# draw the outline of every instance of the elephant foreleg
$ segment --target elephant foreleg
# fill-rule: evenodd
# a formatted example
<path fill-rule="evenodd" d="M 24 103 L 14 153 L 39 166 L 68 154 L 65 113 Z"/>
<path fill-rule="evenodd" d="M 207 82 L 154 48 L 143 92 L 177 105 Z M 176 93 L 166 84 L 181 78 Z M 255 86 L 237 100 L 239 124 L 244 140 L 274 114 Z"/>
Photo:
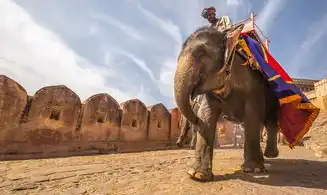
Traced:
<path fill-rule="evenodd" d="M 199 118 L 200 118 L 198 126 L 197 138 L 195 150 L 195 157 L 194 162 L 191 168 L 187 173 L 189 174 L 192 179 L 203 181 L 209 181 L 213 179 L 212 166 L 213 153 L 215 137 L 216 125 L 220 112 L 218 106 L 215 101 L 211 99 L 210 95 L 206 95 L 201 102 L 201 104 L 198 113 Z M 201 133 L 198 132 L 201 131 Z"/>
<path fill-rule="evenodd" d="M 278 157 L 279 153 L 277 146 L 278 127 L 278 126 L 276 118 L 270 118 L 266 123 L 265 125 L 267 130 L 267 137 L 266 148 L 264 154 L 267 158 L 274 158 Z"/>
<path fill-rule="evenodd" d="M 258 107 L 256 102 L 250 102 L 244 107 L 246 107 L 246 111 L 244 123 L 245 132 L 244 157 L 244 162 L 242 166 L 243 171 L 246 172 L 263 172 L 265 171 L 263 154 L 261 149 L 260 142 L 260 131 L 262 127 L 263 119 L 262 120 L 263 112 L 263 111 L 255 109 L 255 108 L 259 108 Z"/>

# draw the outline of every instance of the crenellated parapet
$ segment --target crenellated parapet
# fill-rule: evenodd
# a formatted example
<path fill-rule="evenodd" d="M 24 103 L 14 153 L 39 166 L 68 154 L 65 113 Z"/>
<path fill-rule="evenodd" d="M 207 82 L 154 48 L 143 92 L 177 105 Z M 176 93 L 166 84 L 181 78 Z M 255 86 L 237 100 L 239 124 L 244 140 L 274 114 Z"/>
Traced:
<path fill-rule="evenodd" d="M 90 97 L 82 103 L 78 95 L 73 91 L 67 87 L 62 85 L 45 87 L 37 91 L 33 96 L 29 96 L 26 91 L 19 83 L 4 75 L 0 75 L 0 142 L 1 146 L 0 153 L 2 159 L 6 158 L 11 155 L 22 155 L 28 158 L 32 154 L 39 154 L 43 157 L 78 153 L 90 151 L 98 151 L 102 152 L 119 151 L 152 150 L 151 149 L 173 147 L 179 134 L 178 122 L 180 118 L 180 114 L 177 108 L 169 110 L 161 103 L 147 107 L 144 103 L 137 99 L 133 99 L 119 104 L 115 99 L 108 94 L 104 93 L 94 95 Z"/>

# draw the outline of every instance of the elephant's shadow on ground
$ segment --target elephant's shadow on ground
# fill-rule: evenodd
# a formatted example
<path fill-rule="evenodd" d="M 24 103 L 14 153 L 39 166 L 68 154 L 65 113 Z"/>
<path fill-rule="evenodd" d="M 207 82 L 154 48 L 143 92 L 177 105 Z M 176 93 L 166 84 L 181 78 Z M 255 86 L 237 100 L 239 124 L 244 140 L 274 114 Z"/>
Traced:
<path fill-rule="evenodd" d="M 265 162 L 268 173 L 260 174 L 246 174 L 241 171 L 237 171 L 231 174 L 223 175 L 216 175 L 214 179 L 216 181 L 229 180 L 236 179 L 240 179 L 244 181 L 265 185 L 278 186 L 292 186 L 309 188 L 322 189 L 327 189 L 327 162 L 319 161 L 313 161 L 301 159 L 266 159 Z"/>

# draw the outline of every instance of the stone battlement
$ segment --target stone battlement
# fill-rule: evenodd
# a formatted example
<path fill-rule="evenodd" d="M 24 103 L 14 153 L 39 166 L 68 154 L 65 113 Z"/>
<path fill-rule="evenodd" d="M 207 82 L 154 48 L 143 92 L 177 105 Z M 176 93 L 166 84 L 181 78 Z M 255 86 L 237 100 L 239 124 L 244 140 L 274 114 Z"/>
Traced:
<path fill-rule="evenodd" d="M 76 93 L 64 85 L 52 86 L 45 87 L 37 91 L 33 96 L 29 96 L 26 91 L 19 83 L 4 75 L 0 75 L 0 159 L 14 159 L 16 158 L 25 159 L 37 157 L 50 157 L 102 153 L 143 151 L 161 149 L 175 148 L 175 143 L 179 135 L 180 131 L 178 124 L 180 117 L 179 109 L 175 108 L 169 110 L 162 104 L 147 106 L 138 99 L 129 100 L 120 104 L 108 94 L 104 93 L 95 94 L 82 102 Z M 224 127 L 228 133 L 225 136 L 219 137 L 219 143 L 224 144 L 231 136 L 231 126 L 224 123 Z M 294 82 L 298 85 L 314 85 L 315 81 L 309 81 L 303 82 L 299 78 Z M 309 91 L 308 98 L 312 101 L 316 102 L 316 93 Z M 324 102 L 327 97 L 324 95 Z"/>
<path fill-rule="evenodd" d="M 310 91 L 315 89 L 315 83 L 319 81 L 319 80 L 304 79 L 296 78 L 292 78 L 292 79 L 294 83 L 301 91 L 306 92 Z"/>
<path fill-rule="evenodd" d="M 144 103 L 137 99 L 133 99 L 120 104 L 108 94 L 102 93 L 91 96 L 83 104 L 77 94 L 67 87 L 62 85 L 45 87 L 37 91 L 33 96 L 29 96 L 26 91 L 19 83 L 4 75 L 0 75 L 0 141 L 1 147 L 0 151 L 1 159 L 7 159 L 13 156 L 24 156 L 21 158 L 30 158 L 34 156 L 42 156 L 47 157 L 81 153 L 85 152 L 106 153 L 117 151 L 123 152 L 149 150 L 173 147 L 179 134 L 178 123 L 180 116 L 178 109 L 174 108 L 169 110 L 162 104 L 158 104 L 148 107 Z"/>

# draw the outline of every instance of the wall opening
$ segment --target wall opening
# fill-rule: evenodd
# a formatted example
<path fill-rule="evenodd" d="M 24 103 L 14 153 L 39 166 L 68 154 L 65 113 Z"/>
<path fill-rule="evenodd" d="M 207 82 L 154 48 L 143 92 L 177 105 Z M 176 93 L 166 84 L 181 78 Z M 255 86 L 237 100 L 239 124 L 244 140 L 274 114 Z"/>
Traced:
<path fill-rule="evenodd" d="M 134 119 L 132 119 L 132 121 L 131 126 L 135 128 L 137 127 L 137 121 Z"/>
<path fill-rule="evenodd" d="M 111 123 L 112 121 L 112 112 L 109 116 L 110 117 L 106 119 Z"/>
<path fill-rule="evenodd" d="M 50 119 L 53 120 L 59 120 L 60 118 L 60 113 L 61 115 L 60 110 L 55 110 L 55 109 L 51 111 Z"/>
<path fill-rule="evenodd" d="M 97 123 L 104 123 L 104 118 L 105 117 L 101 116 L 97 118 Z"/>
<path fill-rule="evenodd" d="M 157 128 L 161 128 L 161 122 L 159 120 L 157 123 Z"/>

